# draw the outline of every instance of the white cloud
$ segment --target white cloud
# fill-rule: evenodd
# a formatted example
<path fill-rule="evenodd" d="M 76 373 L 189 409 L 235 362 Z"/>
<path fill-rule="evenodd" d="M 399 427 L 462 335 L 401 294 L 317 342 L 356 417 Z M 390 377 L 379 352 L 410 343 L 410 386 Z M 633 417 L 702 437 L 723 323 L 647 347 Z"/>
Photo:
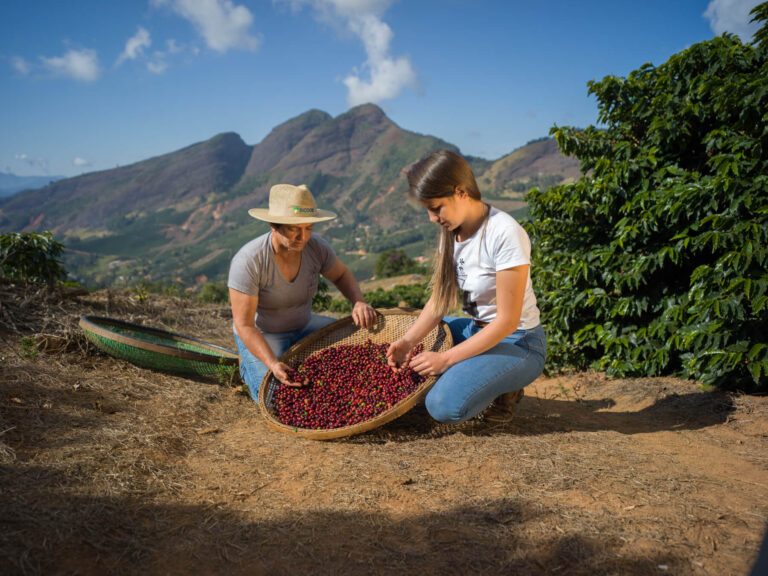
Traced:
<path fill-rule="evenodd" d="M 382 14 L 391 4 L 393 0 L 278 0 L 288 2 L 293 10 L 298 10 L 304 5 L 310 5 L 315 9 L 322 20 L 333 22 L 341 19 L 347 28 L 362 41 L 367 57 L 361 71 L 355 70 L 342 81 L 348 88 L 347 102 L 351 106 L 371 102 L 376 103 L 397 97 L 406 86 L 417 88 L 417 76 L 407 56 L 393 57 L 390 53 L 390 44 L 394 34 L 391 29 L 382 19 Z M 367 78 L 362 77 L 367 71 Z"/>
<path fill-rule="evenodd" d="M 85 49 L 81 50 L 69 50 L 64 56 L 51 58 L 41 57 L 42 65 L 53 73 L 57 75 L 69 77 L 78 80 L 89 82 L 95 81 L 98 77 L 100 73 L 97 54 L 94 50 Z"/>
<path fill-rule="evenodd" d="M 760 0 L 711 0 L 703 16 L 710 22 L 710 26 L 714 33 L 718 35 L 727 32 L 738 35 L 744 42 L 749 42 L 758 28 L 757 23 L 751 23 L 750 10 L 758 4 Z"/>
<path fill-rule="evenodd" d="M 84 167 L 91 166 L 91 162 L 87 160 L 80 157 L 75 157 L 72 162 L 72 165 L 76 167 Z"/>
<path fill-rule="evenodd" d="M 260 44 L 260 40 L 249 32 L 253 21 L 253 17 L 250 11 L 244 6 L 235 4 L 230 0 L 152 0 L 155 5 L 168 5 L 178 14 L 192 23 L 197 30 L 203 37 L 208 47 L 222 53 L 231 49 L 256 50 Z"/>
<path fill-rule="evenodd" d="M 134 60 L 143 54 L 144 49 L 149 47 L 151 44 L 151 38 L 149 32 L 144 28 L 140 26 L 136 34 L 127 41 L 124 50 L 118 58 L 115 64 L 117 67 L 126 60 Z"/>
<path fill-rule="evenodd" d="M 44 169 L 42 170 L 47 171 L 48 167 L 48 162 L 46 158 L 40 157 L 31 157 L 24 153 L 15 154 L 15 159 L 20 161 L 32 167 Z"/>
<path fill-rule="evenodd" d="M 12 67 L 20 74 L 25 76 L 30 73 L 30 67 L 28 63 L 24 58 L 20 57 L 12 57 L 10 60 Z"/>
<path fill-rule="evenodd" d="M 168 67 L 168 63 L 166 62 L 162 53 L 156 53 L 152 60 L 147 63 L 147 69 L 151 72 L 158 75 L 163 74 Z"/>
<path fill-rule="evenodd" d="M 171 54 L 175 54 L 179 53 L 183 51 L 183 47 L 178 44 L 175 39 L 170 39 L 166 41 L 167 49 L 167 53 Z"/>
<path fill-rule="evenodd" d="M 152 56 L 150 61 L 146 65 L 148 70 L 153 73 L 159 75 L 164 73 L 169 66 L 168 57 L 181 53 L 185 50 L 184 46 L 178 44 L 175 39 L 170 39 L 166 41 L 167 50 L 163 51 L 155 51 Z M 197 54 L 197 52 L 193 50 L 193 53 Z"/>

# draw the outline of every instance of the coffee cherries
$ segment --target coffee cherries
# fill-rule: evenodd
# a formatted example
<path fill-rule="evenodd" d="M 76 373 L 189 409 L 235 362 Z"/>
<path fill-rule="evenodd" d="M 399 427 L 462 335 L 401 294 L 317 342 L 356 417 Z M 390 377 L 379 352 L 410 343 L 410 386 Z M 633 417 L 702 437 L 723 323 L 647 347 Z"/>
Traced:
<path fill-rule="evenodd" d="M 371 419 L 383 413 L 415 391 L 426 379 L 409 368 L 396 373 L 387 364 L 386 353 L 389 343 L 375 344 L 369 338 L 364 344 L 329 347 L 313 354 L 289 371 L 288 376 L 293 382 L 307 382 L 306 386 L 299 388 L 280 385 L 274 393 L 274 406 L 277 418 L 285 425 L 307 429 L 332 429 L 357 424 Z M 414 349 L 415 355 L 424 349 L 421 344 Z"/>

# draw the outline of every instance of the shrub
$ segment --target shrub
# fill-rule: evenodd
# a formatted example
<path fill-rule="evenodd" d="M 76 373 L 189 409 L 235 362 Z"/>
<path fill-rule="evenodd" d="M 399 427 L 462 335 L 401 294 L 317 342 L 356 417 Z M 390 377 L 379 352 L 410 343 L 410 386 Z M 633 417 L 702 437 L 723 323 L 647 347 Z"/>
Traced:
<path fill-rule="evenodd" d="M 198 299 L 203 302 L 224 304 L 229 302 L 229 295 L 227 287 L 222 284 L 212 283 L 209 282 L 203 285 L 198 296 Z"/>
<path fill-rule="evenodd" d="M 312 311 L 323 311 L 329 309 L 332 299 L 328 293 L 330 288 L 328 281 L 324 277 L 319 277 L 318 288 L 312 299 Z"/>
<path fill-rule="evenodd" d="M 41 233 L 19 233 L 13 232 L 0 235 L 0 268 L 4 276 L 14 279 L 21 279 L 46 284 L 52 288 L 66 277 L 66 271 L 61 263 L 60 258 L 64 245 L 53 238 L 51 232 L 45 231 Z"/>
<path fill-rule="evenodd" d="M 374 271 L 377 277 L 390 277 L 413 273 L 423 273 L 425 269 L 414 260 L 407 256 L 403 250 L 399 249 L 389 249 L 380 254 L 375 265 Z"/>
<path fill-rule="evenodd" d="M 675 375 L 721 386 L 765 386 L 768 373 L 768 129 L 768 44 L 765 23 L 751 46 L 728 34 L 692 46 L 656 68 L 648 63 L 625 78 L 611 77 L 589 83 L 589 92 L 597 97 L 601 128 L 551 128 L 563 153 L 579 158 L 583 175 L 579 181 L 542 191 L 536 188 L 527 196 L 533 221 L 528 224 L 534 243 L 534 280 L 548 334 L 550 367 L 593 367 L 617 376 Z M 753 10 L 764 24 L 768 16 L 768 2 Z"/>
<path fill-rule="evenodd" d="M 346 314 L 350 314 L 352 310 L 352 307 L 350 302 L 344 298 L 340 298 L 338 299 L 332 299 L 327 306 L 327 310 L 336 313 Z"/>
<path fill-rule="evenodd" d="M 418 308 L 423 308 L 429 298 L 430 293 L 426 283 L 396 286 L 390 290 L 385 291 L 380 288 L 365 294 L 366 299 L 374 308 L 381 308 L 396 307 L 402 302 L 406 302 L 409 307 Z"/>
<path fill-rule="evenodd" d="M 399 306 L 401 302 L 405 302 L 409 307 L 418 308 L 423 308 L 429 297 L 429 291 L 427 283 L 419 284 L 396 286 L 390 290 L 384 290 L 380 288 L 373 291 L 366 292 L 364 296 L 367 302 L 375 308 L 390 308 Z M 333 299 L 328 295 L 328 301 L 325 303 L 323 308 L 315 308 L 313 299 L 313 310 L 328 310 L 335 313 L 347 314 L 351 313 L 352 309 L 351 303 L 344 298 L 337 298 Z"/>

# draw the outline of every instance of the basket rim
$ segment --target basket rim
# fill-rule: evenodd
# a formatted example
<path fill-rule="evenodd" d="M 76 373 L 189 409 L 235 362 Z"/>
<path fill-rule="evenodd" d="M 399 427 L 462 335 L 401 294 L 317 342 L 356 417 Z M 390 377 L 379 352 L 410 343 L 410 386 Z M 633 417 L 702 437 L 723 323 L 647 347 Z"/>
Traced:
<path fill-rule="evenodd" d="M 129 322 L 113 318 L 93 315 L 82 315 L 78 325 L 85 331 L 115 342 L 147 351 L 186 360 L 227 365 L 239 363 L 239 355 L 234 351 L 221 346 L 185 335 L 161 329 Z M 127 328 L 139 332 L 161 336 L 177 342 L 183 342 L 192 343 L 210 351 L 209 353 L 183 349 L 165 344 L 162 344 L 134 336 L 127 336 L 110 329 L 109 326 L 117 326 Z"/>
<path fill-rule="evenodd" d="M 381 426 L 403 415 L 416 405 L 436 382 L 439 376 L 430 376 L 414 391 L 384 412 L 370 419 L 351 425 L 328 429 L 315 429 L 301 428 L 287 425 L 279 421 L 273 414 L 266 404 L 267 384 L 272 376 L 273 371 L 269 370 L 262 380 L 259 388 L 258 403 L 261 412 L 269 426 L 279 431 L 300 437 L 318 440 L 324 440 L 350 436 L 366 432 Z M 347 325 L 354 324 L 352 316 L 346 316 L 312 333 L 294 344 L 280 356 L 279 361 L 290 358 L 297 351 L 322 338 L 328 333 Z M 379 308 L 375 309 L 377 313 L 383 316 L 391 315 L 412 316 L 418 316 L 422 310 L 402 307 L 404 308 Z M 444 334 L 444 345 L 450 348 L 453 344 L 452 336 L 446 322 L 442 320 L 433 330 L 442 330 Z"/>

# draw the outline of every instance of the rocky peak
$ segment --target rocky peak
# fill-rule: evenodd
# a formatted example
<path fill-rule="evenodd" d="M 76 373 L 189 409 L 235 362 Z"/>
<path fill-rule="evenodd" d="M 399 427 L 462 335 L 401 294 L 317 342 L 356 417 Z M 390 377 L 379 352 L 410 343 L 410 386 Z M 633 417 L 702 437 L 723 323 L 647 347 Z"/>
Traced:
<path fill-rule="evenodd" d="M 333 119 L 330 115 L 322 111 L 314 109 L 281 124 L 276 127 L 258 144 L 254 147 L 244 176 L 256 175 L 273 167 L 287 154 L 310 132 L 318 126 Z"/>

